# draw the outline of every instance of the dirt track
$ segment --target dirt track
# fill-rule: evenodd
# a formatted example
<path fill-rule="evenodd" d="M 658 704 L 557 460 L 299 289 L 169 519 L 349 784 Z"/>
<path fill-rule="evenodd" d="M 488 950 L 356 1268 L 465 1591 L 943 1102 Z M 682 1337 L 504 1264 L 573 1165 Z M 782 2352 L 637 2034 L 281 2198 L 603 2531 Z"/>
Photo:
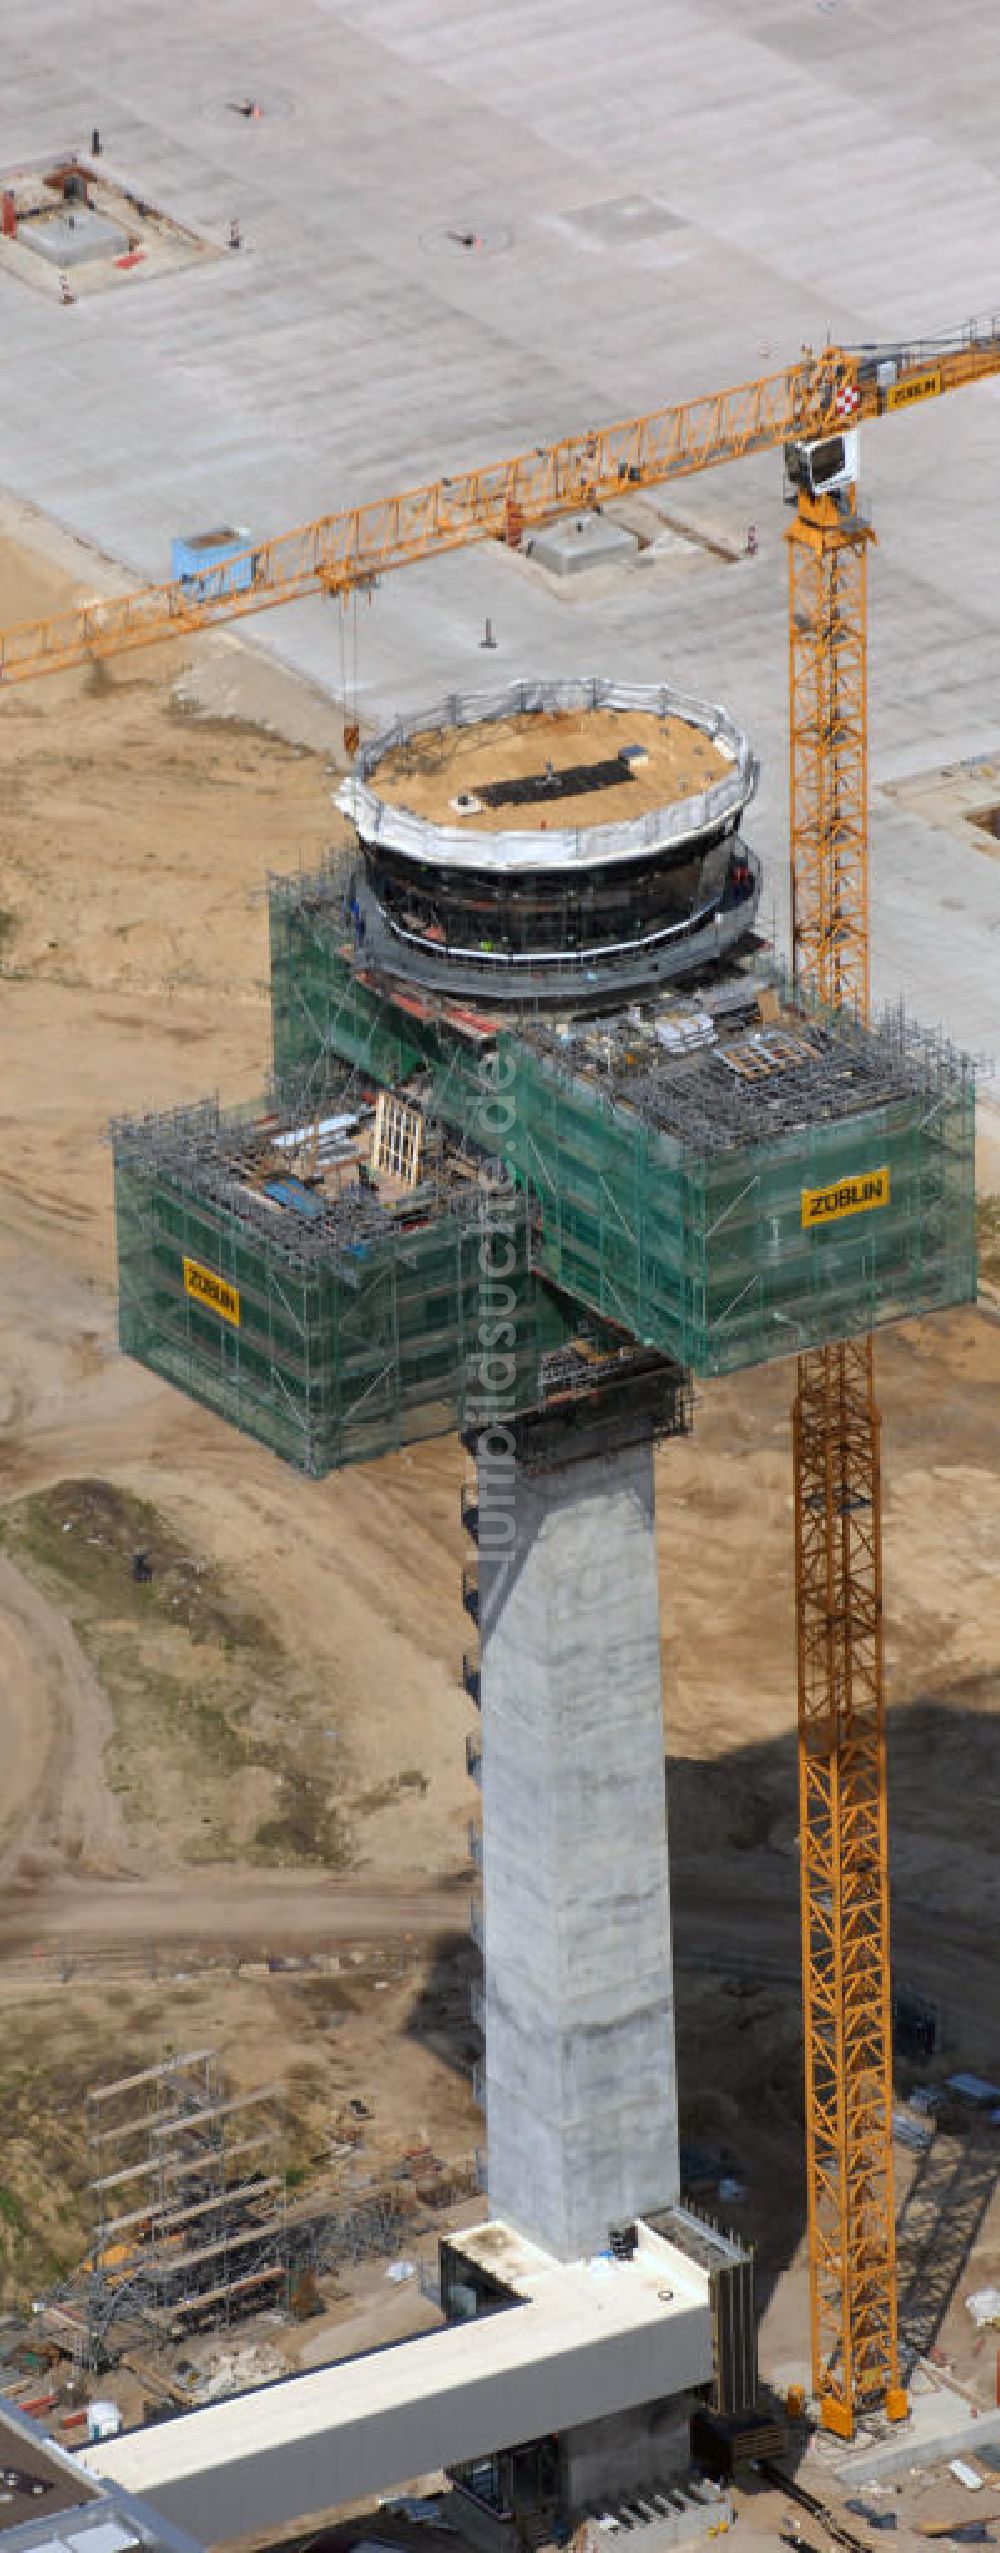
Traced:
<path fill-rule="evenodd" d="M 124 1819 L 104 1775 L 103 1755 L 111 1730 L 111 1715 L 106 1696 L 66 1622 L 12 1564 L 0 1554 L 0 1616 L 5 1630 L 0 1657 L 0 1725 L 3 1729 L 5 1773 L 0 1841 L 0 1890 L 12 1881 L 44 1883 L 48 1872 L 77 1867 L 88 1872 L 125 1870 L 129 1865 Z"/>
<path fill-rule="evenodd" d="M 19 1951 L 56 1947 L 69 1961 L 135 1948 L 138 1964 L 148 1964 L 148 1955 L 197 1951 L 206 1967 L 233 1957 L 308 1957 L 347 1945 L 429 1941 L 464 1931 L 468 1916 L 468 1883 L 461 1874 L 451 1884 L 394 1885 L 271 1870 L 249 1875 L 231 1868 L 200 1867 L 196 1898 L 184 1874 L 144 1881 L 54 1877 L 35 1889 L 0 1889 L 0 1934 L 5 1962 L 15 1962 Z M 734 1978 L 749 1977 L 799 1993 L 796 1947 L 797 1900 L 794 1876 L 775 1890 L 773 1868 L 759 1861 L 752 1866 L 752 1917 L 748 1922 L 747 1871 L 725 1861 L 701 1897 L 687 1872 L 680 1881 L 684 1923 L 676 1954 L 677 1968 Z M 897 1897 L 893 1939 L 897 1957 L 946 2008 L 951 2028 L 974 2034 L 994 1981 L 995 1953 L 992 1935 L 973 1923 L 955 1923 L 944 1936 L 939 1918 L 916 1901 Z"/>
<path fill-rule="evenodd" d="M 449 1887 L 430 1882 L 425 1889 L 380 1878 L 377 1883 L 327 1878 L 321 1874 L 274 1870 L 244 1871 L 201 1865 L 194 1891 L 188 1874 L 116 1881 L 54 1877 L 35 1889 L 0 1891 L 0 1938 L 5 1952 L 54 1942 L 81 1953 L 92 1947 L 110 1950 L 132 1941 L 140 1952 L 149 1944 L 164 1950 L 189 1945 L 208 1950 L 267 1953 L 320 1951 L 339 1944 L 433 1938 L 468 1922 L 468 1891 L 459 1879 Z"/>

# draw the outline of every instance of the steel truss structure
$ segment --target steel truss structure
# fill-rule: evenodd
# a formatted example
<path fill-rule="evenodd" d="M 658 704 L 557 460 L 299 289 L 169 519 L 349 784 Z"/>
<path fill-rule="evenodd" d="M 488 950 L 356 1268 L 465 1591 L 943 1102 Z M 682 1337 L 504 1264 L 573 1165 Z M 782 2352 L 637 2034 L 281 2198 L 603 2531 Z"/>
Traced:
<path fill-rule="evenodd" d="M 812 2377 L 824 2427 L 850 2438 L 858 2412 L 878 2406 L 898 2420 L 909 2407 L 899 2381 L 892 2134 L 892 2055 L 881 1545 L 880 1420 L 874 1397 L 872 1338 L 824 1347 L 800 1357 L 793 1420 L 802 1940 Z M 790 536 L 790 823 L 793 956 L 797 979 L 818 999 L 867 1021 L 870 1006 L 867 790 L 867 549 L 872 533 L 854 511 L 825 498 L 801 498 Z"/>
<path fill-rule="evenodd" d="M 227 556 L 224 566 L 71 608 L 45 619 L 0 630 L 0 686 L 133 650 L 318 592 L 343 596 L 410 562 L 493 537 L 516 547 L 527 525 L 582 508 L 596 508 L 637 487 L 655 486 L 797 440 L 835 436 L 851 425 L 989 377 L 1000 369 L 1000 319 L 992 317 L 938 339 L 852 348 L 829 345 L 765 376 L 600 428 L 573 434 L 519 455 L 323 517 Z"/>
<path fill-rule="evenodd" d="M 881 1558 L 880 1423 L 873 1392 L 871 1336 L 800 1358 L 794 1418 L 796 1602 L 798 1661 L 801 1896 L 810 2275 L 814 2386 L 825 2425 L 850 2436 L 856 2412 L 879 2404 L 891 2410 L 899 2393 L 893 2196 L 891 2040 Z"/>
<path fill-rule="evenodd" d="M 87 2291 L 88 2355 L 96 2365 L 112 2323 L 130 2318 L 174 2332 L 223 2326 L 264 2304 L 283 2304 L 287 2296 L 288 2258 L 280 2087 L 272 2085 L 229 2095 L 213 2049 L 180 2054 L 87 2094 L 86 2125 L 93 2232 Z"/>
<path fill-rule="evenodd" d="M 872 530 L 857 514 L 842 514 L 831 497 L 802 501 L 789 534 L 789 610 L 792 939 L 796 978 L 823 1001 L 867 1020 L 870 1004 L 869 941 L 867 686 L 866 680 L 867 556 Z"/>

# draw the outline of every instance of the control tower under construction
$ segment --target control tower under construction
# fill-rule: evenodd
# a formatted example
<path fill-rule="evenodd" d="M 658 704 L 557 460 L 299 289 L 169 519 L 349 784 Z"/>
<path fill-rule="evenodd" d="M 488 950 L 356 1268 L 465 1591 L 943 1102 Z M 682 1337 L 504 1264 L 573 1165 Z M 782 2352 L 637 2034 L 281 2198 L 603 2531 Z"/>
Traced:
<path fill-rule="evenodd" d="M 274 1081 L 262 1105 L 226 1113 L 214 1102 L 114 1127 L 122 1348 L 313 1476 L 455 1430 L 469 1447 L 466 1690 L 482 1717 L 467 1757 L 482 1794 L 481 2014 L 488 2201 L 492 2214 L 557 2265 L 628 2247 L 643 2224 L 684 2248 L 674 2053 L 653 1449 L 690 1426 L 691 1378 L 724 1374 L 975 1297 L 973 1078 L 964 1059 L 896 1014 L 870 1026 L 800 999 L 756 934 L 760 868 L 740 829 L 757 779 L 749 743 L 727 715 L 659 688 L 536 684 L 422 713 L 364 748 L 338 795 L 350 836 L 317 875 L 272 881 L 270 902 Z M 631 2376 L 598 2457 L 601 2490 L 615 2488 L 616 2461 L 654 2476 L 666 2411 Z M 754 2390 L 750 2359 L 715 2350 L 714 2401 L 742 2415 Z M 468 2265 L 452 2282 L 473 2311 L 482 2284 Z"/>

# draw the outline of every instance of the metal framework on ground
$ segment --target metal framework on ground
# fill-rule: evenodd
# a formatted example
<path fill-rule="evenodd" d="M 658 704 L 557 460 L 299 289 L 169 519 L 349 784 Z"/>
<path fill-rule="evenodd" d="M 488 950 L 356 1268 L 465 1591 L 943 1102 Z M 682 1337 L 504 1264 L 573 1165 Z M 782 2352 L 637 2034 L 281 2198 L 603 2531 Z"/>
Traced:
<path fill-rule="evenodd" d="M 276 2084 L 230 2094 L 213 2050 L 201 2049 L 165 2058 L 161 2063 L 92 2090 L 86 2098 L 86 2131 L 93 2228 L 87 2292 L 88 2347 L 91 2364 L 98 2364 L 113 2324 L 137 2320 L 155 2335 L 226 2326 L 247 2312 L 287 2301 L 288 2263 L 281 2093 Z"/>

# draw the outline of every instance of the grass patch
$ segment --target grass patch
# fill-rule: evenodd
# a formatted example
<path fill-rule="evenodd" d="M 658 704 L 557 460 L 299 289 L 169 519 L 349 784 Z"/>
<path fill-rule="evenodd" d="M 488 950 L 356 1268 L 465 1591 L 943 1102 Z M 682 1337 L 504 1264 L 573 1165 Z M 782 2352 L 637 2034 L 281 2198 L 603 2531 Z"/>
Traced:
<path fill-rule="evenodd" d="M 409 1792 L 425 1797 L 429 1786 L 427 1776 L 417 1768 L 407 1768 L 358 1796 L 354 1806 L 359 1814 L 370 1815 L 394 1806 Z"/>
<path fill-rule="evenodd" d="M 70 2272 L 82 2258 L 88 2218 L 83 2111 L 84 2090 L 94 2074 L 93 2035 L 71 2031 L 57 2061 L 33 2048 L 30 2063 L 13 2065 L 0 2072 L 0 2112 L 4 2126 L 4 2179 L 0 2186 L 0 2293 L 5 2304 L 23 2305 Z M 33 2034 L 33 2019 L 25 2027 Z"/>
<path fill-rule="evenodd" d="M 1000 1195 L 987 1195 L 976 1199 L 976 1238 L 979 1275 L 994 1283 L 1000 1282 Z"/>
<path fill-rule="evenodd" d="M 255 1763 L 270 1764 L 270 1750 L 253 1744 L 235 1722 L 232 1700 L 201 1686 L 208 1679 L 209 1663 L 202 1655 L 190 1662 L 194 1677 L 153 1664 L 135 1638 L 121 1635 L 113 1626 L 81 1630 L 80 1637 L 112 1702 L 114 1727 L 106 1758 L 107 1779 L 133 1819 L 156 1816 L 155 1760 L 166 1749 L 173 1756 L 185 1779 L 210 1795 L 213 1782 L 222 1783 Z"/>
<path fill-rule="evenodd" d="M 351 1859 L 350 1829 L 310 1723 L 329 1705 L 304 1691 L 300 1661 L 290 1659 L 268 1622 L 233 1594 L 214 1565 L 184 1542 L 155 1506 L 108 1480 L 68 1479 L 7 1509 L 1 1527 L 6 1550 L 65 1612 L 110 1704 L 113 1726 L 106 1757 L 106 1773 L 133 1834 L 146 1845 L 168 1836 L 175 1856 L 189 1864 L 218 1859 L 295 1862 L 342 1870 Z"/>
<path fill-rule="evenodd" d="M 319 1786 L 304 1771 L 293 1769 L 281 1775 L 281 1805 L 277 1813 L 258 1825 L 254 1838 L 257 1856 L 270 1863 L 291 1860 L 321 1863 L 328 1869 L 344 1869 L 350 1858 L 349 1837 L 339 1810 L 324 1796 Z"/>
<path fill-rule="evenodd" d="M 194 1640 L 217 1641 L 227 1648 L 250 1648 L 258 1655 L 277 1655 L 279 1646 L 266 1620 L 228 1598 L 212 1565 L 183 1544 L 152 1504 L 111 1482 L 99 1479 L 65 1480 L 23 1501 L 9 1516 L 10 1545 L 67 1585 L 141 1621 L 155 1615 L 182 1626 Z"/>

